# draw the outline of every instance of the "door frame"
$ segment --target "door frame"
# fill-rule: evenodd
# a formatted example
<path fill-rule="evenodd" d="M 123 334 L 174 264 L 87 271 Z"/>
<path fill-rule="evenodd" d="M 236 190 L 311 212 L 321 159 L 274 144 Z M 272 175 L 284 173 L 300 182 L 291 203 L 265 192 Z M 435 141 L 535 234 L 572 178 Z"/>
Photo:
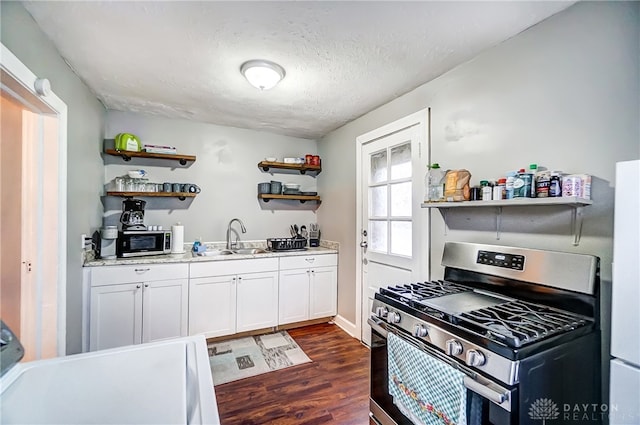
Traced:
<path fill-rule="evenodd" d="M 356 139 L 356 220 L 355 238 L 356 298 L 356 333 L 361 341 L 363 328 L 362 311 L 363 293 L 362 270 L 363 255 L 360 247 L 363 209 L 362 204 L 363 200 L 362 185 L 362 149 L 364 145 L 386 136 L 416 126 L 418 137 L 419 157 L 426 165 L 430 157 L 430 128 L 429 124 L 430 116 L 430 108 L 426 108 L 359 136 Z M 425 242 L 421 235 L 429 225 L 427 219 L 422 217 L 419 224 L 418 236 L 422 242 L 419 245 L 420 249 L 412 255 L 420 256 L 424 255 Z M 423 265 L 421 272 L 429 273 L 427 261 L 425 270 Z M 425 261 L 418 264 L 424 265 Z"/>
<path fill-rule="evenodd" d="M 55 114 L 58 119 L 58 224 L 59 233 L 58 242 L 57 299 L 57 354 L 63 357 L 66 353 L 66 314 L 67 254 L 67 116 L 68 112 L 66 104 L 54 93 L 50 89 L 47 94 L 38 94 L 35 89 L 36 81 L 40 79 L 14 55 L 4 44 L 0 43 L 0 68 L 18 83 L 19 87 L 9 87 L 3 84 L 2 87 L 23 99 L 27 104 L 39 113 L 45 115 Z M 43 103 L 45 107 L 41 107 Z"/>

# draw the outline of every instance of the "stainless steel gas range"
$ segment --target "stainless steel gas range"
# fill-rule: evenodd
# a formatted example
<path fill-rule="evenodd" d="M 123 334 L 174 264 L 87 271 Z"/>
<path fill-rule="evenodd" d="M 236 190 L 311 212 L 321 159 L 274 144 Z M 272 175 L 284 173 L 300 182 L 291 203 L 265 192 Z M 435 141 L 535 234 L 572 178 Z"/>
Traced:
<path fill-rule="evenodd" d="M 562 423 L 601 423 L 602 412 L 566 417 L 567 411 L 579 406 L 601 406 L 600 394 L 599 259 L 595 256 L 500 246 L 450 242 L 445 245 L 442 262 L 445 272 L 443 280 L 392 285 L 376 292 L 369 323 L 372 329 L 370 423 L 383 425 L 402 424 L 540 424 L 547 420 L 558 420 Z"/>

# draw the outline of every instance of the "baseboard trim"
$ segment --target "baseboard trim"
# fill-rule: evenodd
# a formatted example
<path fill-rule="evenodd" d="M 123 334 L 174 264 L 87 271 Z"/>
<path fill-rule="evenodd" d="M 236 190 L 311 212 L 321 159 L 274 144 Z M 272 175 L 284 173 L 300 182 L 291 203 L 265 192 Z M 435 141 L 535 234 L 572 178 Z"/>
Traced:
<path fill-rule="evenodd" d="M 348 334 L 354 338 L 360 340 L 360 336 L 358 335 L 356 325 L 347 320 L 343 316 L 338 315 L 333 318 L 334 323 Z"/>

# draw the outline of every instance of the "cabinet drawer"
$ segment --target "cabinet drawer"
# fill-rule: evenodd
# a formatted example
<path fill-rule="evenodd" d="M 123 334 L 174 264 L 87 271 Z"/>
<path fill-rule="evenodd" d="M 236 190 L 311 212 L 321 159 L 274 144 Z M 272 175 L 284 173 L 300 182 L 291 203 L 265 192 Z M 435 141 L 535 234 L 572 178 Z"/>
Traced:
<path fill-rule="evenodd" d="M 165 264 L 161 265 L 155 264 L 147 264 L 120 266 L 112 266 L 96 267 L 91 269 L 91 286 L 98 286 L 123 283 L 144 282 L 175 279 L 188 278 L 189 269 L 188 264 Z"/>
<path fill-rule="evenodd" d="M 337 266 L 338 261 L 337 254 L 318 254 L 314 255 L 306 255 L 300 256 L 280 257 L 280 270 L 328 266 Z"/>
<path fill-rule="evenodd" d="M 234 274 L 251 273 L 267 271 L 278 271 L 278 258 L 261 258 L 259 259 L 221 260 L 208 262 L 191 263 L 189 275 L 192 278 L 228 275 Z"/>

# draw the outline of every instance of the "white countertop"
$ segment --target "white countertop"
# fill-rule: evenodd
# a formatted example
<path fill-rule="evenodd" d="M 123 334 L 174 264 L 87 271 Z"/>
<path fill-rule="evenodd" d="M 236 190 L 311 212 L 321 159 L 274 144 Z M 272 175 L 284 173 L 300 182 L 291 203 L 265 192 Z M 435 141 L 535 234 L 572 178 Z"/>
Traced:
<path fill-rule="evenodd" d="M 230 261 L 242 259 L 283 257 L 290 256 L 296 256 L 330 254 L 334 254 L 338 253 L 338 243 L 329 241 L 321 241 L 321 247 L 308 247 L 304 250 L 294 251 L 277 251 L 255 254 L 238 254 L 207 256 L 197 256 L 188 249 L 185 253 L 177 254 L 169 254 L 150 256 L 110 259 L 112 260 L 87 258 L 84 263 L 84 267 L 89 267 L 119 265 L 156 264 L 185 263 L 215 261 Z M 243 248 L 267 248 L 255 242 L 242 243 Z M 208 249 L 215 249 L 220 243 L 206 243 Z"/>

